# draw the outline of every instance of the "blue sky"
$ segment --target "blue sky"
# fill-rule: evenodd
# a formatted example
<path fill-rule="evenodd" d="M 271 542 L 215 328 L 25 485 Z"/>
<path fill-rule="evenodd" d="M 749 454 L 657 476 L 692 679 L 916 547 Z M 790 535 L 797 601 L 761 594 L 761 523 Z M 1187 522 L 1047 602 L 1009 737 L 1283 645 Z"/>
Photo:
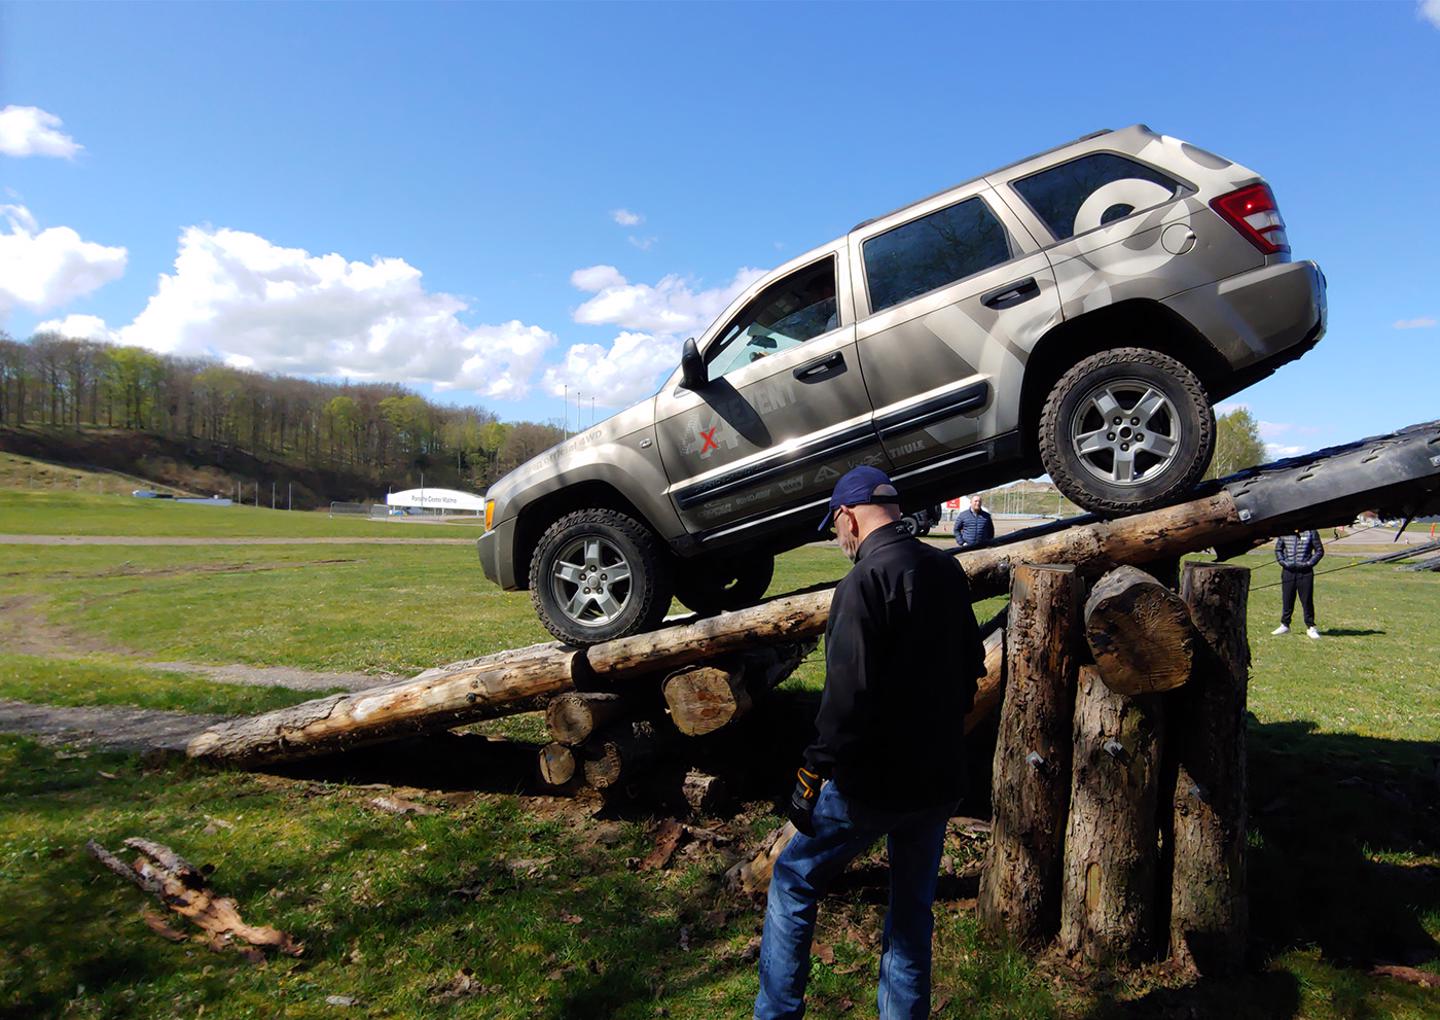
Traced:
<path fill-rule="evenodd" d="M 1297 258 L 1316 258 L 1329 278 L 1330 335 L 1313 353 L 1242 394 L 1276 448 L 1318 446 L 1435 417 L 1440 279 L 1440 0 L 1389 3 L 848 5 L 594 4 L 3 4 L 0 20 L 0 326 L 22 338 L 42 324 L 276 371 L 400 380 L 444 401 L 481 404 L 505 418 L 560 419 L 560 387 L 585 394 L 583 416 L 649 391 L 685 336 L 699 331 L 753 274 L 844 232 L 857 221 L 1093 129 L 1143 122 L 1257 168 L 1274 186 Z"/>

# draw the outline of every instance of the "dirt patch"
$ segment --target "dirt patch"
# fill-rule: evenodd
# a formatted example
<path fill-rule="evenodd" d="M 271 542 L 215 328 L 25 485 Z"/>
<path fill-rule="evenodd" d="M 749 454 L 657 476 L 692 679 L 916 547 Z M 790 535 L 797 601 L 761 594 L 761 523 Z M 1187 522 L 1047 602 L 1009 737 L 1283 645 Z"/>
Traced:
<path fill-rule="evenodd" d="M 158 662 L 146 660 L 131 650 L 116 646 L 94 636 L 50 623 L 39 610 L 40 598 L 33 596 L 20 596 L 0 601 L 0 648 L 13 653 L 54 658 L 77 658 L 89 654 L 105 654 L 127 658 L 140 668 L 200 674 L 220 683 L 249 686 L 272 686 L 304 691 L 362 690 L 388 683 L 399 678 L 390 674 L 374 675 L 356 672 L 327 672 L 288 667 L 263 667 L 240 664 L 212 664 L 177 661 Z"/>
<path fill-rule="evenodd" d="M 228 717 L 109 706 L 87 707 L 54 707 L 0 699 L 0 732 L 30 736 L 49 744 L 71 744 L 102 750 L 182 752 L 192 736 Z"/>

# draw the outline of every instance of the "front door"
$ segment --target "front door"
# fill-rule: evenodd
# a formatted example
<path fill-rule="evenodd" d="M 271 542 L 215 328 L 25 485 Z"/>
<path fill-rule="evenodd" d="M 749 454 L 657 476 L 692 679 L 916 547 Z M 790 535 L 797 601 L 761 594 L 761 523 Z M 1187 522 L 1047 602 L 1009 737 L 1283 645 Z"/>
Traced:
<path fill-rule="evenodd" d="M 709 546 L 753 536 L 818 525 L 835 480 L 852 465 L 885 463 L 871 420 L 871 406 L 859 367 L 843 252 L 833 250 L 765 286 L 705 339 L 702 352 L 708 368 L 709 383 L 695 391 L 671 385 L 657 397 L 656 416 L 660 453 L 671 483 L 670 495 L 687 529 Z"/>

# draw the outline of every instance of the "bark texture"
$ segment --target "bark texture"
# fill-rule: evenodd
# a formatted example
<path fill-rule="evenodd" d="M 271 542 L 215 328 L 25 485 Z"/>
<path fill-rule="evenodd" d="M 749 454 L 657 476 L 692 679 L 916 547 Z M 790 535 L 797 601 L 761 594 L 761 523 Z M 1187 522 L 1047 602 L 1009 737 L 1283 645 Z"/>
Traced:
<path fill-rule="evenodd" d="M 1170 914 L 1170 952 L 1176 962 L 1207 975 L 1237 972 L 1242 963 L 1248 928 L 1246 862 L 1247 796 L 1245 721 L 1249 660 L 1246 624 L 1249 569 L 1234 566 L 1190 562 L 1185 568 L 1181 590 L 1202 639 L 1193 682 L 1177 695 L 1170 737 L 1175 746 L 1177 766 L 1171 812 L 1172 867 Z"/>
<path fill-rule="evenodd" d="M 1155 695 L 1132 697 L 1116 693 L 1105 684 L 1094 665 L 1079 670 L 1074 720 L 1074 740 L 1069 816 L 1065 840 L 1060 946 L 1068 953 L 1098 963 L 1122 962 L 1137 963 L 1149 958 L 1156 948 L 1157 902 L 1157 797 L 1159 788 L 1163 732 L 1162 701 Z"/>
<path fill-rule="evenodd" d="M 1080 577 L 1073 567 L 1024 564 L 1014 568 L 1006 633 L 1007 675 L 993 769 L 993 833 L 980 885 L 977 907 L 983 924 L 1024 944 L 1039 945 L 1054 935 L 1059 925 L 1062 851 L 1069 794 L 1074 688 L 1079 659 Z"/>
<path fill-rule="evenodd" d="M 236 764 L 290 760 L 455 726 L 515 711 L 514 704 L 570 688 L 584 664 L 583 653 L 556 642 L 507 651 L 469 662 L 461 668 L 429 671 L 421 677 L 359 692 L 335 695 L 257 716 L 222 723 L 201 733 L 188 745 L 188 755 Z"/>

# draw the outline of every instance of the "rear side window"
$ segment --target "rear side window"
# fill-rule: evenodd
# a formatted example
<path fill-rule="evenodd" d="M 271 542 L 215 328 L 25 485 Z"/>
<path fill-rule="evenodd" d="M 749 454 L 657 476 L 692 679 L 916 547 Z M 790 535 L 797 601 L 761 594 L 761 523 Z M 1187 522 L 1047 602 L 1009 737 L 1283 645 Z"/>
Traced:
<path fill-rule="evenodd" d="M 1180 192 L 1182 185 L 1168 176 L 1140 163 L 1112 153 L 1096 153 L 1082 157 L 1013 182 L 1013 186 L 1043 221 L 1057 240 L 1063 240 L 1132 214 L 1167 202 Z"/>
<path fill-rule="evenodd" d="M 1012 257 L 1007 231 L 979 197 L 971 198 L 895 228 L 864 242 L 863 253 L 872 313 L 945 286 L 1008 260 Z"/>

